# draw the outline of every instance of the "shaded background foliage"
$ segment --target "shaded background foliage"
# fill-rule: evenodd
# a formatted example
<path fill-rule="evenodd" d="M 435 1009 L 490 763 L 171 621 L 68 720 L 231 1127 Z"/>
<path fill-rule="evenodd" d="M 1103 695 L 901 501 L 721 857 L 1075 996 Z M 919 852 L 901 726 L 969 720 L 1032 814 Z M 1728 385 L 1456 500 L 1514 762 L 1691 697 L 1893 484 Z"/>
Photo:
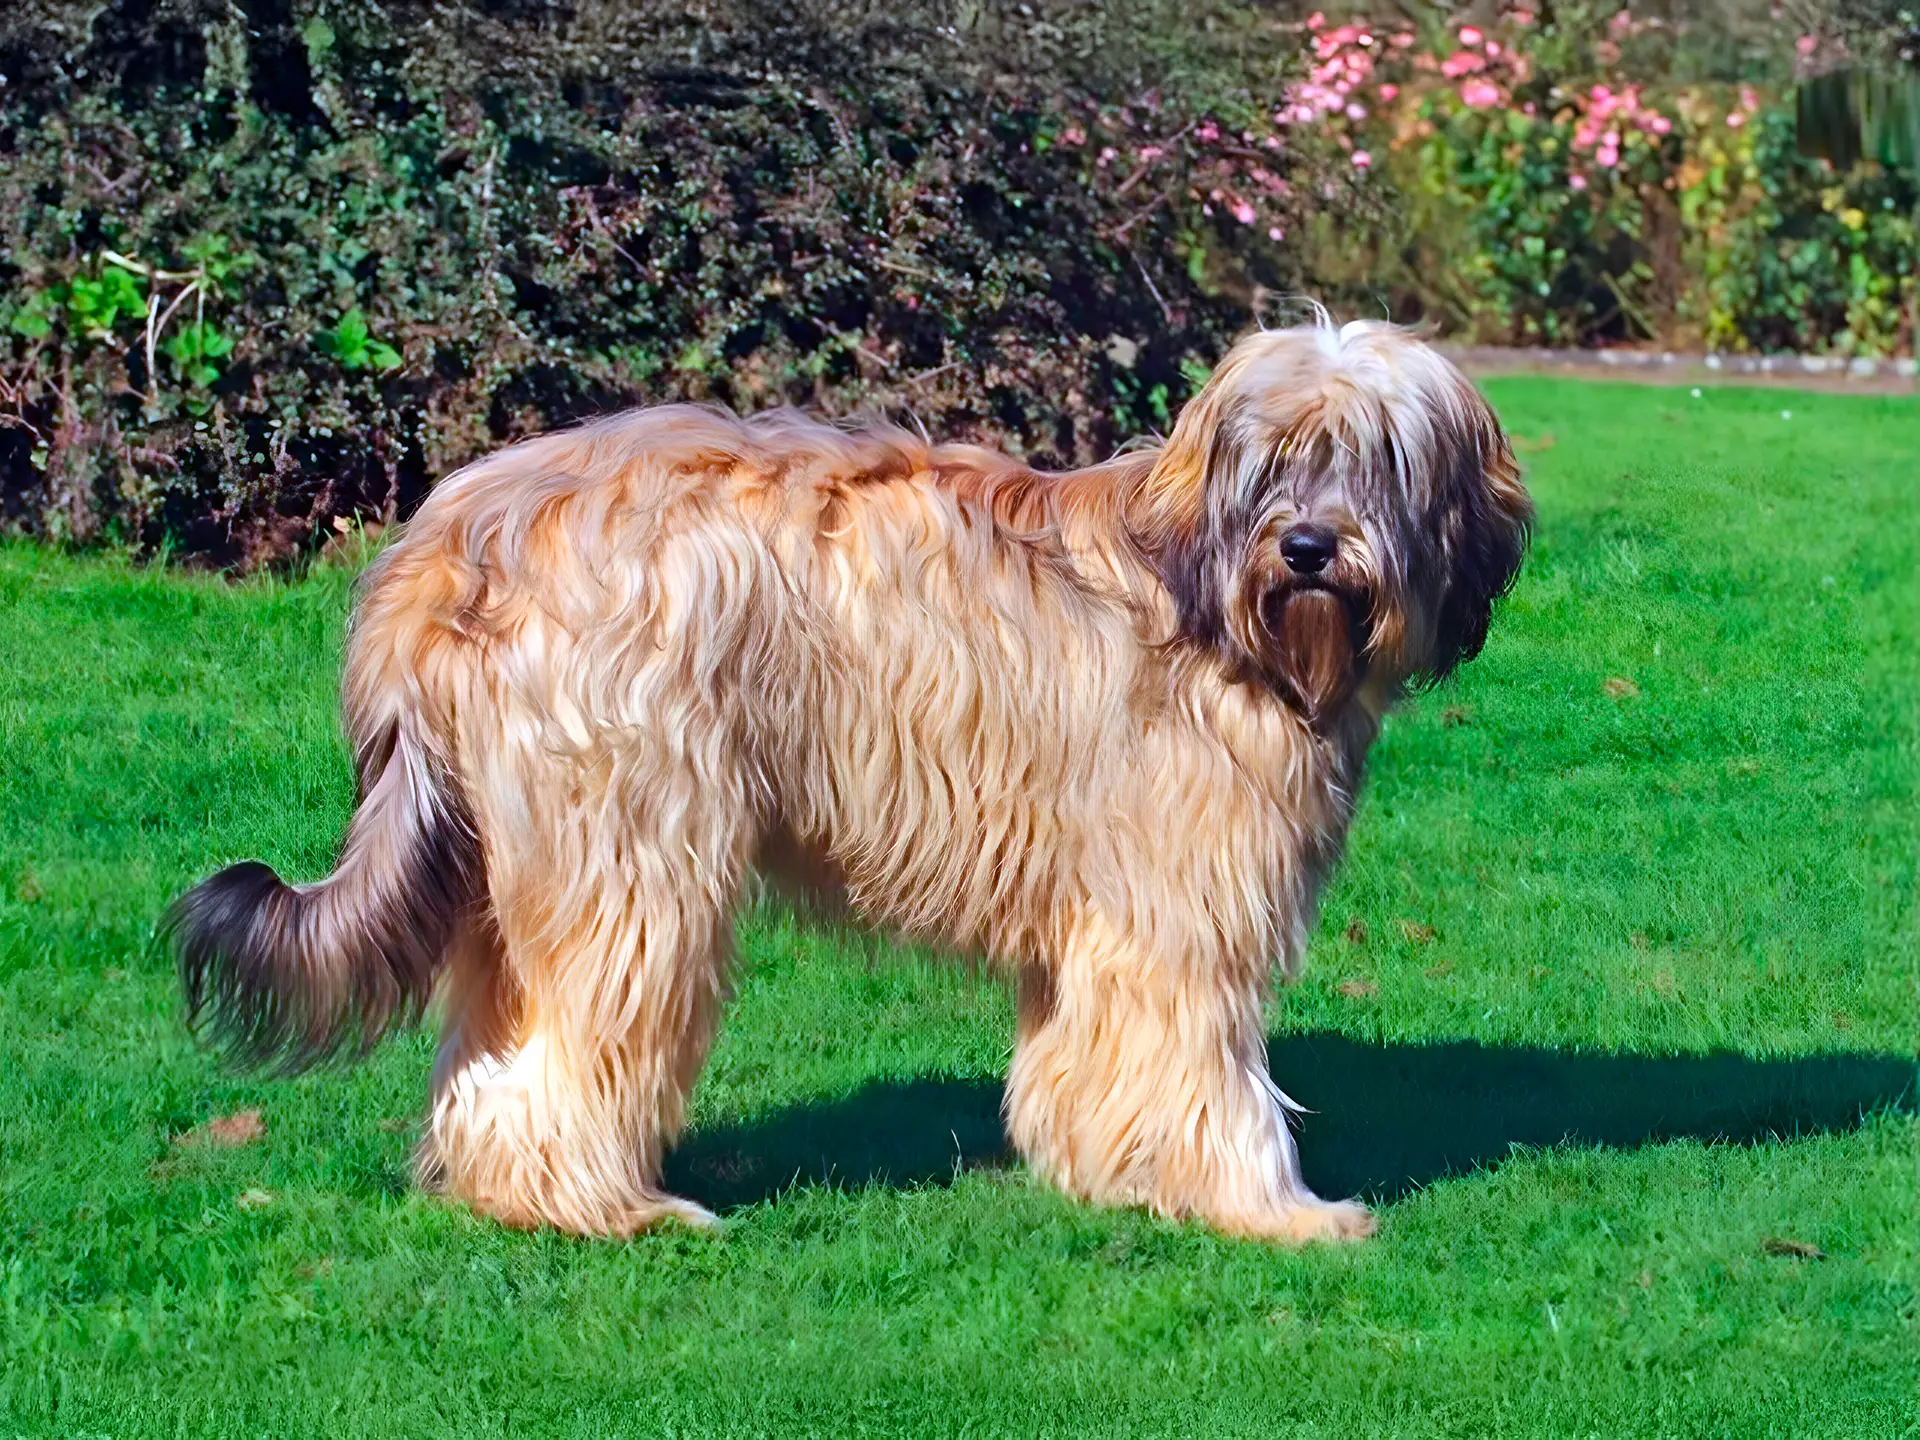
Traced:
<path fill-rule="evenodd" d="M 1196 117 L 1270 108 L 1288 65 L 1250 50 L 1245 24 L 1192 6 L 961 6 L 493 4 L 36 0 L 1 24 L 0 290 L 8 297 L 0 467 L 9 521 L 67 539 L 162 543 L 238 564 L 293 548 L 341 517 L 403 514 L 433 477 L 501 440 L 636 399 L 695 398 L 752 408 L 775 402 L 907 412 L 944 434 L 1013 442 L 1048 463 L 1084 460 L 1166 419 L 1201 364 L 1244 321 L 1250 284 L 1299 288 L 1286 251 L 1255 231 L 1187 204 L 1193 171 L 1232 159 L 1171 149 L 1150 175 L 1119 166 L 1104 136 L 1190 135 Z"/>
<path fill-rule="evenodd" d="M 1807 156 L 1789 90 L 1795 71 L 1845 73 L 1900 50 L 1896 0 L 1707 0 L 1389 4 L 1375 35 L 1283 1 L 1256 7 L 1211 0 L 912 0 L 897 4 L 715 0 L 661 7 L 606 0 L 19 0 L 0 15 L 0 483 L 5 525 L 62 541 L 162 548 L 241 568 L 407 512 L 435 477 L 508 439 L 627 403 L 679 398 L 889 414 L 1059 464 L 1085 461 L 1167 421 L 1265 294 L 1316 294 L 1350 313 L 1389 313 L 1474 340 L 1676 344 L 1877 354 L 1912 348 L 1913 171 L 1841 151 Z M 1617 154 L 1599 141 L 1598 84 L 1635 95 Z M 1792 34 L 1811 26 L 1819 45 L 1793 59 Z"/>

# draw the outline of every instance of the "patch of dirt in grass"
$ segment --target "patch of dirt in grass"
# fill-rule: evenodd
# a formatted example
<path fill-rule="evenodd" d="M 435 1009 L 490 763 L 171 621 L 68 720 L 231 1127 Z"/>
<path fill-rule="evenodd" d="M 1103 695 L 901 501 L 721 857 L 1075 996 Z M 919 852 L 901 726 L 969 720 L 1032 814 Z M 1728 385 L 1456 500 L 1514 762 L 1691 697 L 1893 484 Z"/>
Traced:
<path fill-rule="evenodd" d="M 1775 1236 L 1767 1238 L 1762 1245 L 1763 1251 L 1770 1256 L 1819 1260 L 1826 1258 L 1825 1252 L 1812 1243 L 1791 1238 Z"/>
<path fill-rule="evenodd" d="M 175 1137 L 173 1143 L 176 1149 L 205 1148 L 235 1148 L 254 1143 L 265 1136 L 265 1126 L 261 1111 L 256 1108 L 249 1108 L 227 1116 L 217 1117 Z"/>

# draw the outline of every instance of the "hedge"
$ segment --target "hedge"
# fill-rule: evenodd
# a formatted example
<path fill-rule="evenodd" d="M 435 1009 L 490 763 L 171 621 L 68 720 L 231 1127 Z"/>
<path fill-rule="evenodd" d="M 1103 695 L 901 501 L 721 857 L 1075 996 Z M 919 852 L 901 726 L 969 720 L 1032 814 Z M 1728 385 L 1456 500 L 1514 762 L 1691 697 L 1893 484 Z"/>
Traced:
<path fill-rule="evenodd" d="M 0 492 L 6 527 L 65 543 L 117 545 L 243 569 L 310 549 L 346 525 L 402 517 L 436 477 L 506 440 L 623 404 L 677 398 L 887 414 L 1066 465 L 1160 428 L 1268 296 L 1315 295 L 1351 312 L 1394 313 L 1472 339 L 1608 343 L 1645 339 L 1867 353 L 1911 346 L 1913 176 L 1867 163 L 1840 175 L 1794 153 L 1787 68 L 1680 23 L 1571 2 L 1467 25 L 1439 10 L 1375 31 L 1315 14 L 1207 0 L 844 3 L 741 0 L 645 7 L 614 0 L 19 0 L 0 17 Z M 1596 157 L 1595 85 L 1635 96 L 1610 164 Z"/>

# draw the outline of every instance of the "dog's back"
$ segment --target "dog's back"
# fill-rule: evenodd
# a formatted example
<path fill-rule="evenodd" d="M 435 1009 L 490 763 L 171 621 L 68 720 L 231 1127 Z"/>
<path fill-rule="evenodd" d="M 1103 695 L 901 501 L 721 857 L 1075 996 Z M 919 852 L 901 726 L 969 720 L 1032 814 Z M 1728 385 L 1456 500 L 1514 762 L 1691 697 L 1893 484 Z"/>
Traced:
<path fill-rule="evenodd" d="M 740 822 L 661 840 L 724 890 L 772 836 L 835 872 L 859 913 L 899 929 L 1009 954 L 1032 942 L 1025 918 L 1050 916 L 1059 871 L 1072 868 L 1101 779 L 1129 768 L 1127 707 L 1152 703 L 1152 666 L 1123 568 L 1089 541 L 1112 530 L 1098 510 L 1150 455 L 1060 481 L 977 447 L 934 447 L 900 429 L 843 430 L 785 412 L 745 420 L 698 406 L 667 406 L 625 414 L 511 447 L 445 480 L 364 577 L 348 644 L 342 701 L 364 799 L 335 875 L 318 886 L 290 887 L 257 863 L 222 872 L 183 899 L 173 917 L 191 996 L 248 1055 L 304 1067 L 419 1012 L 464 907 L 489 888 L 494 911 L 510 907 L 523 874 L 533 910 L 565 910 L 552 876 L 598 875 L 593 849 L 641 826 L 723 811 Z M 551 811 L 580 803 L 593 790 L 594 823 L 574 826 Z"/>

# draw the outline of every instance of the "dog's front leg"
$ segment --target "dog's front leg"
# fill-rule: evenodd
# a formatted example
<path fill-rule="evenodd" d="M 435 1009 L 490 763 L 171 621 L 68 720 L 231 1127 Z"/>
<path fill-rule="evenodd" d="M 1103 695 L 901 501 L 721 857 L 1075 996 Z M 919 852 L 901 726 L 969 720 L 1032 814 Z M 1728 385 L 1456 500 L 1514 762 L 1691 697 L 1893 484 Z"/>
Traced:
<path fill-rule="evenodd" d="M 1020 985 L 1018 1037 L 1007 1090 L 1006 1117 L 1013 1143 L 1034 1169 L 1071 1194 L 1100 1203 L 1142 1205 L 1171 1218 L 1197 1218 L 1226 1233 L 1290 1242 L 1361 1238 L 1374 1230 L 1372 1215 L 1359 1203 L 1322 1201 L 1303 1184 L 1284 1099 L 1268 1075 L 1260 1004 L 1265 974 L 1259 965 L 1163 963 L 1104 924 L 1086 923 L 1056 965 L 1027 970 Z"/>

